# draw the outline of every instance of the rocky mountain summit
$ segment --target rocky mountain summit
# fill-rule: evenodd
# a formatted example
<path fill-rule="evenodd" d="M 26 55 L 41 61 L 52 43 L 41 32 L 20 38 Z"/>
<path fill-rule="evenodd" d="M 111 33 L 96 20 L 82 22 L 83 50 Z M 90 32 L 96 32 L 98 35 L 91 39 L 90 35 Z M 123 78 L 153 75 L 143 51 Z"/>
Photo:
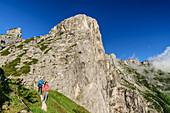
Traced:
<path fill-rule="evenodd" d="M 36 89 L 37 87 L 37 82 L 42 75 L 49 83 L 49 84 L 53 90 L 57 90 L 84 107 L 92 113 L 146 113 L 167 112 L 169 109 L 169 88 L 170 84 L 169 79 L 170 74 L 156 69 L 147 61 L 140 63 L 139 61 L 130 59 L 124 61 L 119 59 L 113 54 L 105 54 L 105 51 L 103 47 L 100 31 L 96 20 L 85 15 L 80 14 L 70 18 L 66 19 L 53 28 L 51 30 L 48 35 L 40 36 L 36 36 L 15 44 L 1 51 L 0 58 L 1 66 L 4 70 L 9 78 L 23 78 L 25 86 Z"/>
<path fill-rule="evenodd" d="M 19 42 L 21 42 L 23 40 L 22 37 L 21 28 L 14 28 L 9 30 L 8 30 L 5 35 L 2 35 L 1 33 L 0 38 L 0 50 L 1 50 L 6 47 L 16 43 Z"/>

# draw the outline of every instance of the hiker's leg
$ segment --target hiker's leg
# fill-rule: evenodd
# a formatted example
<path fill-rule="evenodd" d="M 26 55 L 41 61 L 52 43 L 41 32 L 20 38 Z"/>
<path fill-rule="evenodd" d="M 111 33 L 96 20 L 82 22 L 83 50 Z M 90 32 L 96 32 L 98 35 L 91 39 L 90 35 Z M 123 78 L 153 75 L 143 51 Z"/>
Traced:
<path fill-rule="evenodd" d="M 45 102 L 46 104 L 47 96 L 47 92 L 45 92 Z"/>
<path fill-rule="evenodd" d="M 42 87 L 40 87 L 40 93 L 42 96 Z"/>
<path fill-rule="evenodd" d="M 42 101 L 46 100 L 45 99 L 45 92 L 43 92 L 43 100 Z"/>

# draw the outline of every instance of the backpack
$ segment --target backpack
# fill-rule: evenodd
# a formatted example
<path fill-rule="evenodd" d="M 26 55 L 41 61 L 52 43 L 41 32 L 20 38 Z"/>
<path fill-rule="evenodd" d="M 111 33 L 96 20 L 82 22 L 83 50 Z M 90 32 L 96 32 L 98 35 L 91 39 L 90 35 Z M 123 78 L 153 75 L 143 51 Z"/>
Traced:
<path fill-rule="evenodd" d="M 38 87 L 42 87 L 41 82 L 40 84 L 39 82 Z"/>

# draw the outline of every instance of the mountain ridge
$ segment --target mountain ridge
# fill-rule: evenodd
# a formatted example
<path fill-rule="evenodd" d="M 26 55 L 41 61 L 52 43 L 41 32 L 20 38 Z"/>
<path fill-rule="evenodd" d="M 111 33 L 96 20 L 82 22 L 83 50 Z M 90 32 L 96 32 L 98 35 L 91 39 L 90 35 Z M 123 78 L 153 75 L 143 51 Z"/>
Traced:
<path fill-rule="evenodd" d="M 36 89 L 38 80 L 40 76 L 43 76 L 49 83 L 52 88 L 53 89 L 63 93 L 64 94 L 93 113 L 132 112 L 144 113 L 149 112 L 163 112 L 169 109 L 169 105 L 166 103 L 164 107 L 160 102 L 167 100 L 165 99 L 158 100 L 160 99 L 158 92 L 162 92 L 167 91 L 169 82 L 163 81 L 159 81 L 159 77 L 163 77 L 168 81 L 169 74 L 164 72 L 163 71 L 163 76 L 159 76 L 162 72 L 155 69 L 151 70 L 149 62 L 146 61 L 142 63 L 136 60 L 126 60 L 124 61 L 116 58 L 115 54 L 106 54 L 103 46 L 100 32 L 99 27 L 96 20 L 92 18 L 85 15 L 80 14 L 70 18 L 66 19 L 58 24 L 59 25 L 53 27 L 50 32 L 46 35 L 38 37 L 38 36 L 30 38 L 18 43 L 13 45 L 13 46 L 1 51 L 0 60 L 2 68 L 8 73 L 6 73 L 10 78 L 17 76 L 24 79 L 23 84 L 28 87 Z M 159 86 L 162 91 L 153 90 L 153 85 Z M 145 98 L 147 94 L 152 95 L 154 99 L 147 99 Z M 3 56 L 4 51 L 9 51 L 7 50 L 12 50 L 6 54 Z M 153 80 L 153 83 L 149 83 L 148 80 Z M 159 84 L 164 84 L 166 88 L 163 87 Z M 154 79 L 158 75 L 158 80 Z M 146 87 L 144 83 L 149 84 Z M 147 76 L 151 76 L 151 78 L 147 78 Z M 159 109 L 157 110 L 156 106 L 158 106 Z M 169 94 L 168 92 L 165 94 Z"/>

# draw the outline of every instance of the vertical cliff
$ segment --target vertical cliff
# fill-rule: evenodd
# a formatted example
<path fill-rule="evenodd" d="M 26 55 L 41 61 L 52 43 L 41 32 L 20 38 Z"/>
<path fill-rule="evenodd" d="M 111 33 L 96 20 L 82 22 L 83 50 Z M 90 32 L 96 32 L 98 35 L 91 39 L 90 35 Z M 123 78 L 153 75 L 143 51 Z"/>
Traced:
<path fill-rule="evenodd" d="M 99 27 L 96 20 L 92 18 L 85 15 L 76 15 L 76 16 L 66 19 L 50 30 L 49 34 L 43 36 L 37 37 L 33 37 L 22 42 L 13 45 L 13 46 L 3 50 L 1 53 L 0 60 L 2 68 L 7 72 L 6 74 L 11 78 L 15 77 L 23 78 L 25 86 L 30 87 L 36 89 L 39 77 L 43 76 L 49 83 L 52 89 L 60 92 L 67 96 L 93 113 L 140 113 L 155 112 L 159 111 L 161 112 L 165 111 L 168 104 L 163 105 L 159 103 L 163 101 L 157 91 L 152 89 L 158 85 L 154 81 L 153 84 L 148 82 L 152 79 L 146 77 L 148 76 L 155 75 L 159 76 L 159 71 L 151 67 L 148 62 L 141 63 L 136 60 L 128 60 L 124 61 L 116 58 L 115 54 L 106 55 L 103 47 L 102 40 L 100 32 Z M 1 55 L 4 51 L 8 51 L 11 50 L 9 54 L 5 55 Z M 169 77 L 168 73 L 164 73 L 164 78 Z M 153 95 L 150 97 L 146 99 L 147 95 Z M 161 83 L 163 82 L 157 80 L 157 83 Z M 162 88 L 162 91 L 159 89 L 162 93 L 165 89 Z M 167 88 L 169 83 L 162 83 L 167 84 Z M 159 99 L 155 98 L 158 97 Z"/>

